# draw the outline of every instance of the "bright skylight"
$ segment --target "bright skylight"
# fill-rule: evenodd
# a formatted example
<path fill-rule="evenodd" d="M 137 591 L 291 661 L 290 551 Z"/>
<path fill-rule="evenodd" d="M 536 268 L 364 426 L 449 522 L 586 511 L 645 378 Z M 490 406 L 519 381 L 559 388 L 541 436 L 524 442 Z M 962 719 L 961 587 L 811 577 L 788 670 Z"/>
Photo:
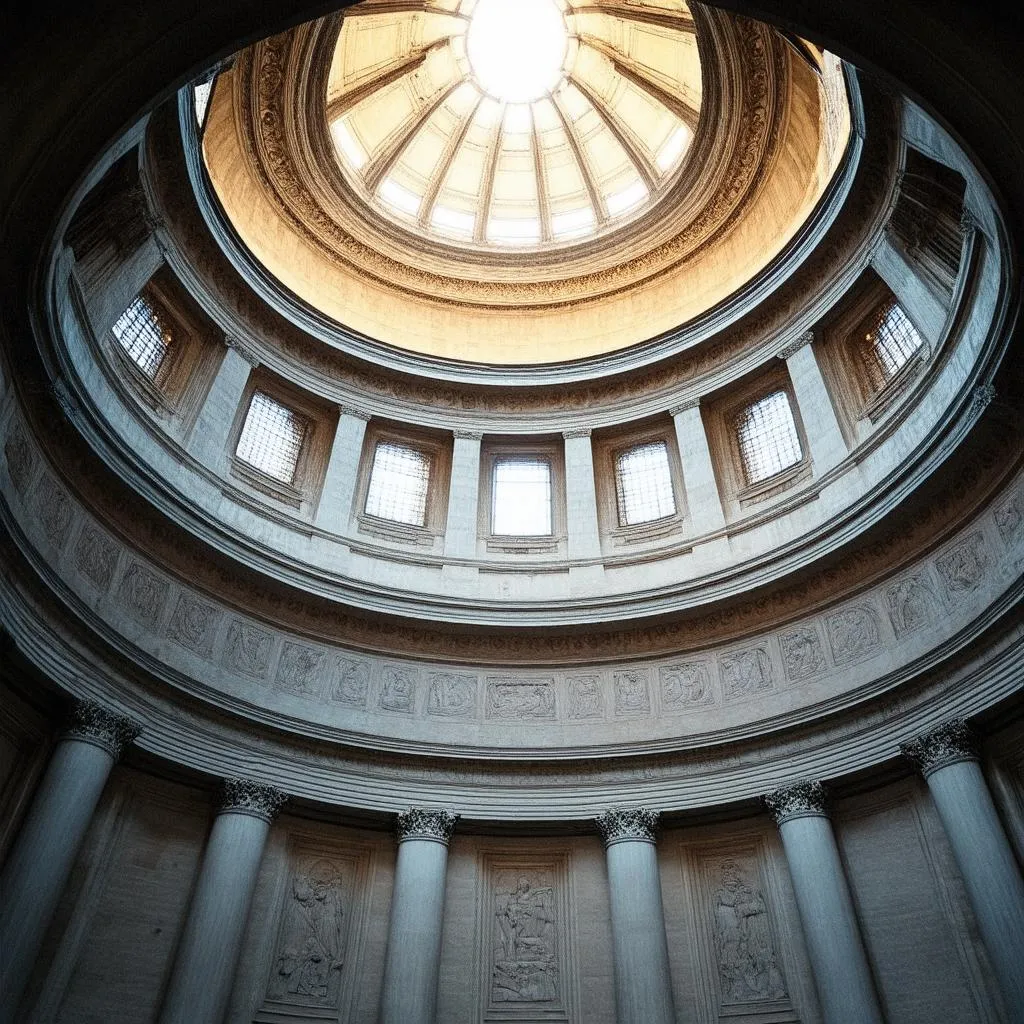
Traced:
<path fill-rule="evenodd" d="M 673 515 L 676 510 L 667 447 L 663 440 L 639 445 L 619 454 L 616 460 L 616 485 L 620 525 L 627 526 L 651 522 Z"/>
<path fill-rule="evenodd" d="M 499 100 L 514 103 L 537 99 L 557 83 L 566 51 L 568 35 L 564 19 L 554 0 L 479 0 L 472 15 L 467 36 L 468 56 L 476 78 L 484 90 Z"/>
<path fill-rule="evenodd" d="M 868 332 L 867 339 L 873 356 L 882 379 L 878 383 L 883 384 L 896 375 L 899 371 L 922 346 L 923 340 L 901 307 L 895 302 L 889 306 L 873 331 Z"/>
<path fill-rule="evenodd" d="M 391 521 L 414 526 L 423 526 L 425 522 L 426 504 L 429 480 L 430 459 L 427 455 L 414 448 L 389 442 L 381 442 L 376 445 L 365 507 L 366 514 Z"/>
<path fill-rule="evenodd" d="M 113 333 L 126 353 L 150 380 L 156 380 L 167 355 L 172 338 L 170 331 L 161 325 L 159 316 L 150 302 L 142 296 L 137 296 L 113 325 Z"/>
<path fill-rule="evenodd" d="M 492 503 L 492 534 L 504 536 L 549 536 L 552 532 L 551 487 L 551 465 L 546 459 L 514 457 L 497 460 L 494 465 Z"/>

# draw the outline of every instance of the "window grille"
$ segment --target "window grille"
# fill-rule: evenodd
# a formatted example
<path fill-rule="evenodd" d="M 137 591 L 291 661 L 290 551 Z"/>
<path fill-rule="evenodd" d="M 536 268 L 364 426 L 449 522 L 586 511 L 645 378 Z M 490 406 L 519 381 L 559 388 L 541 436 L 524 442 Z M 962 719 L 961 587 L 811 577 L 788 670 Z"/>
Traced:
<path fill-rule="evenodd" d="M 748 406 L 738 418 L 736 428 L 741 459 L 747 484 L 754 484 L 766 479 L 801 461 L 802 451 L 789 400 L 785 391 L 780 390 L 769 394 Z"/>
<path fill-rule="evenodd" d="M 492 506 L 492 534 L 502 536 L 548 536 L 552 534 L 551 471 L 550 461 L 540 458 L 512 457 L 495 460 L 493 471 Z"/>
<path fill-rule="evenodd" d="M 165 320 L 148 299 L 140 295 L 136 297 L 114 323 L 113 332 L 122 348 L 143 374 L 151 380 L 157 382 L 172 343 L 172 334 Z"/>
<path fill-rule="evenodd" d="M 667 446 L 663 440 L 641 444 L 621 453 L 616 457 L 616 490 L 620 525 L 627 526 L 651 522 L 673 515 L 676 511 Z"/>
<path fill-rule="evenodd" d="M 880 315 L 873 328 L 866 333 L 863 349 L 864 361 L 874 390 L 881 390 L 921 348 L 923 340 L 899 304 L 894 302 L 887 305 Z"/>
<path fill-rule="evenodd" d="M 425 526 L 430 464 L 429 457 L 417 449 L 389 442 L 379 442 L 375 449 L 365 507 L 366 514 L 399 523 L 415 526 Z"/>
<path fill-rule="evenodd" d="M 308 425 L 306 419 L 261 391 L 256 391 L 252 396 L 236 449 L 236 457 L 271 477 L 288 484 L 293 483 Z"/>

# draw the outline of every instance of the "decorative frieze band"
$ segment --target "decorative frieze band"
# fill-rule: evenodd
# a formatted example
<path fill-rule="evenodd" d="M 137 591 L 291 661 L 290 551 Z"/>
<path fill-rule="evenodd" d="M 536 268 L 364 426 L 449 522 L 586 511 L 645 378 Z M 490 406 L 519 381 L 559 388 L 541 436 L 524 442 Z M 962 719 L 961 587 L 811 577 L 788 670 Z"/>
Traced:
<path fill-rule="evenodd" d="M 410 840 L 425 840 L 439 842 L 447 846 L 460 815 L 447 810 L 438 809 L 411 808 L 398 815 L 396 826 L 397 837 L 400 843 Z"/>
<path fill-rule="evenodd" d="M 901 751 L 925 777 L 938 769 L 963 761 L 979 760 L 977 741 L 964 719 L 957 719 L 946 723 L 900 746 Z"/>
<path fill-rule="evenodd" d="M 225 778 L 222 783 L 221 796 L 218 808 L 218 813 L 235 813 L 248 814 L 271 823 L 288 798 L 286 794 L 271 786 L 240 778 Z"/>
<path fill-rule="evenodd" d="M 127 716 L 110 710 L 90 699 L 78 699 L 72 706 L 62 737 L 92 743 L 106 750 L 117 761 L 125 749 L 142 733 L 142 726 Z"/>
<path fill-rule="evenodd" d="M 630 809 L 616 808 L 608 810 L 595 819 L 597 827 L 606 848 L 618 842 L 631 841 L 656 842 L 659 812 L 643 807 Z"/>
<path fill-rule="evenodd" d="M 813 343 L 815 338 L 813 330 L 808 330 L 803 332 L 795 339 L 786 344 L 776 355 L 780 359 L 787 360 L 799 351 L 808 345 Z"/>
<path fill-rule="evenodd" d="M 763 802 L 778 824 L 797 817 L 814 816 L 828 816 L 828 796 L 827 791 L 821 782 L 813 780 L 804 780 L 787 787 L 781 788 L 763 796 Z"/>

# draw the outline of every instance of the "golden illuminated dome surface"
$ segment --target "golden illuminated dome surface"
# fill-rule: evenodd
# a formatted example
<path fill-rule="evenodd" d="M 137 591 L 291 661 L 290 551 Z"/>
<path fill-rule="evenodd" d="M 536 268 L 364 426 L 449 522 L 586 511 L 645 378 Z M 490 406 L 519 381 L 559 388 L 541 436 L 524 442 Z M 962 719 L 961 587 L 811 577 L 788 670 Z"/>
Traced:
<path fill-rule="evenodd" d="M 742 294 L 806 227 L 847 153 L 851 116 L 840 62 L 834 56 L 747 18 L 677 0 L 368 0 L 243 50 L 214 86 L 202 134 L 203 158 L 215 198 L 242 245 L 295 300 L 338 325 L 341 348 L 345 336 L 444 360 L 512 367 L 600 358 L 667 335 Z"/>
<path fill-rule="evenodd" d="M 327 118 L 343 172 L 352 189 L 400 226 L 460 245 L 530 249 L 560 245 L 611 231 L 650 208 L 676 178 L 698 123 L 701 92 L 700 64 L 692 16 L 683 2 L 599 5 L 551 0 L 437 0 L 389 14 L 381 3 L 357 5 L 343 22 L 327 88 Z"/>

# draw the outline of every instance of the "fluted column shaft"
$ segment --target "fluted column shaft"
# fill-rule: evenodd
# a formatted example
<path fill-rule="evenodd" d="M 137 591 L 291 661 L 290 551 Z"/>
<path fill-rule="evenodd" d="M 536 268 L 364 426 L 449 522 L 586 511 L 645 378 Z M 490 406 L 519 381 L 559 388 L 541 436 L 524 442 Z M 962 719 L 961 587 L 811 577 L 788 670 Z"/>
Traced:
<path fill-rule="evenodd" d="M 285 797 L 277 789 L 244 780 L 228 779 L 224 783 L 221 805 L 209 836 L 160 1017 L 160 1024 L 221 1024 L 226 1014 L 258 871 L 270 825 Z"/>
<path fill-rule="evenodd" d="M 601 552 L 592 447 L 589 429 L 567 431 L 563 433 L 566 480 L 567 510 L 567 538 L 568 554 L 571 559 L 585 559 L 600 558 Z"/>
<path fill-rule="evenodd" d="M 397 829 L 399 845 L 391 909 L 379 1024 L 434 1024 L 436 1012 L 448 846 L 458 816 L 446 811 L 412 809 L 399 816 Z"/>
<path fill-rule="evenodd" d="M 229 341 L 224 356 L 188 439 L 187 449 L 195 458 L 213 472 L 224 475 L 232 453 L 227 451 L 228 437 L 256 360 L 236 343 Z"/>
<path fill-rule="evenodd" d="M 826 794 L 819 782 L 805 782 L 770 794 L 765 799 L 779 826 L 814 977 L 826 1024 L 882 1024 L 883 1018 L 831 823 L 826 810 Z"/>
<path fill-rule="evenodd" d="M 681 464 L 688 511 L 694 533 L 699 534 L 717 531 L 724 527 L 725 519 L 706 434 L 699 407 L 695 401 L 672 409 L 671 414 L 673 418 Z"/>
<path fill-rule="evenodd" d="M 29 813 L 6 862 L 0 884 L 0 1022 L 12 1021 L 34 962 L 110 772 L 124 748 L 141 732 L 139 726 L 89 700 L 76 701 L 69 723 L 58 744 L 33 799 Z"/>
<path fill-rule="evenodd" d="M 979 763 L 975 742 L 965 723 L 959 720 L 946 724 L 906 744 L 902 749 L 923 774 L 961 872 L 985 946 L 996 973 L 1012 1022 L 1024 1022 L 1024 881 L 1004 831 Z"/>
<path fill-rule="evenodd" d="M 613 940 L 617 1024 L 676 1024 L 655 837 L 658 814 L 645 809 L 608 811 L 596 820 L 606 847 Z"/>
<path fill-rule="evenodd" d="M 455 434 L 453 452 L 444 551 L 444 555 L 459 558 L 475 558 L 477 545 L 481 438 L 479 433 L 459 431 Z"/>
<path fill-rule="evenodd" d="M 317 516 L 317 525 L 334 533 L 343 534 L 347 533 L 353 502 L 368 416 L 350 408 L 341 408 L 333 442 Z"/>
<path fill-rule="evenodd" d="M 831 398 L 822 375 L 813 346 L 813 332 L 805 332 L 795 343 L 785 348 L 779 357 L 785 360 L 809 446 L 816 476 L 820 476 L 845 458 L 848 451 Z"/>

